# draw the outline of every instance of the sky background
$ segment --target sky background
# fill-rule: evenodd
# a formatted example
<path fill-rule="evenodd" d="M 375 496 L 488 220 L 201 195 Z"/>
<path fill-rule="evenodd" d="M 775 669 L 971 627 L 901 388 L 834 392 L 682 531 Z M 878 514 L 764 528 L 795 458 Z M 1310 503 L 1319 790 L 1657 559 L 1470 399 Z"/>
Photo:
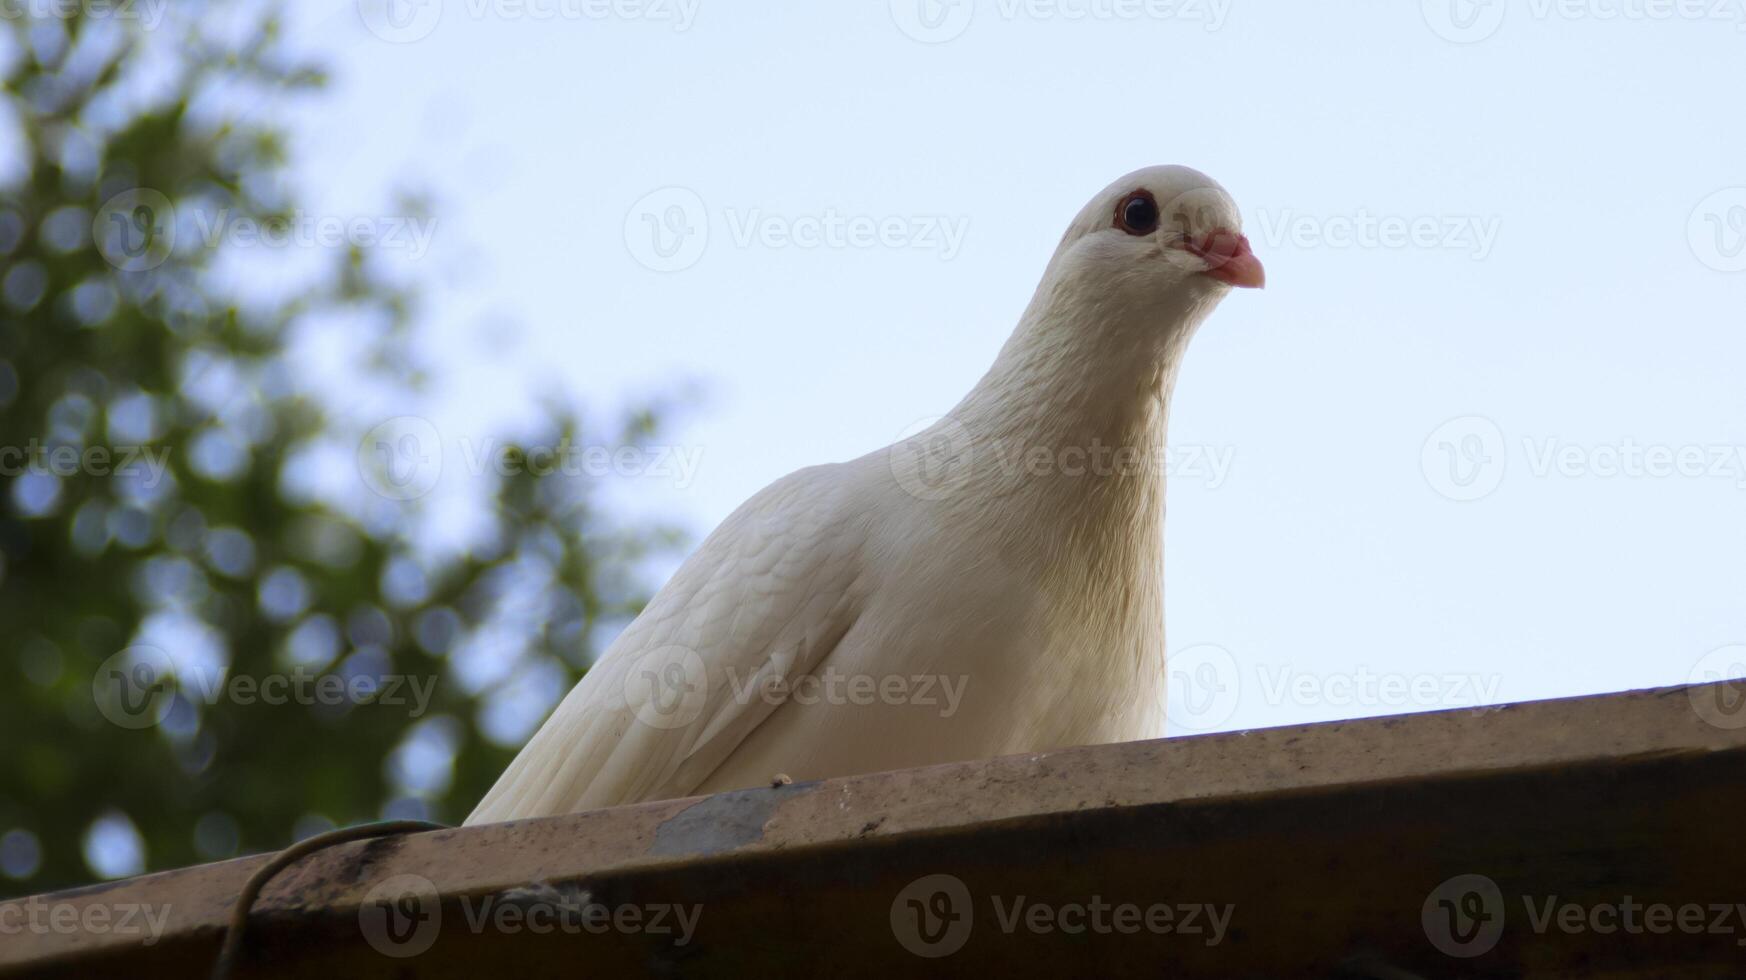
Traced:
<path fill-rule="evenodd" d="M 706 532 L 756 489 L 801 466 L 866 454 L 950 408 L 987 367 L 1024 307 L 1065 225 L 1088 198 L 1120 174 L 1154 163 L 1184 163 L 1208 172 L 1235 195 L 1269 288 L 1230 296 L 1194 340 L 1173 405 L 1166 583 L 1174 733 L 1222 730 L 1682 683 L 1746 671 L 1746 129 L 1739 113 L 1746 5 L 1580 2 L 1143 3 L 1138 0 L 855 0 L 841 4 L 543 0 L 313 0 L 295 5 L 292 34 L 334 69 L 329 97 L 297 108 L 296 171 L 310 209 L 323 216 L 393 218 L 403 189 L 429 193 L 437 220 L 426 246 L 402 249 L 408 269 L 431 285 L 421 330 L 437 382 L 416 404 L 340 391 L 363 423 L 411 414 L 429 420 L 444 450 L 439 488 L 463 535 L 469 448 L 529 418 L 534 399 L 556 390 L 604 413 L 681 389 L 699 393 L 664 438 L 695 468 L 649 463 L 613 484 L 619 505 Z M 311 331 L 302 344 L 311 375 L 343 377 L 344 337 Z M 813 241 L 813 228 L 838 218 L 885 224 L 883 242 Z"/>

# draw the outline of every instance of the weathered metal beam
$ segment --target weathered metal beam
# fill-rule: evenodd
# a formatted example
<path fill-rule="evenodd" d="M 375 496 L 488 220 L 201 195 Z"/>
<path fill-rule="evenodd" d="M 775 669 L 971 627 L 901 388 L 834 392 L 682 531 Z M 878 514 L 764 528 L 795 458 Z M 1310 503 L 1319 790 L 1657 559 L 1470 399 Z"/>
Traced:
<path fill-rule="evenodd" d="M 305 859 L 268 885 L 256 906 L 239 975 L 265 977 L 547 975 L 767 976 L 1068 975 L 1224 977 L 1347 976 L 1736 977 L 1746 968 L 1746 687 L 1721 684 L 1059 751 L 341 845 Z M 0 904 L 0 976 L 200 975 L 211 965 L 233 900 L 259 856 Z M 153 942 L 143 913 L 168 915 Z M 135 932 L 119 927 L 131 908 Z"/>

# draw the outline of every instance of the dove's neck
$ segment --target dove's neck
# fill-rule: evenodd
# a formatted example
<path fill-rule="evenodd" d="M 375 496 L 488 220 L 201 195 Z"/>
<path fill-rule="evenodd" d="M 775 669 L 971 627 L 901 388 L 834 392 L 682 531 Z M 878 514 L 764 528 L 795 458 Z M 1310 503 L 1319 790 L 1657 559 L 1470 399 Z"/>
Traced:
<path fill-rule="evenodd" d="M 965 427 L 979 450 L 1024 446 L 1036 461 L 1046 452 L 1063 463 L 1124 451 L 1136 460 L 1126 468 L 1154 474 L 1162 482 L 1161 459 L 1167 433 L 1168 409 L 1180 362 L 1193 332 L 1217 302 L 1216 291 L 1185 286 L 1141 307 L 1127 306 L 1072 284 L 1046 280 L 989 372 L 952 412 L 952 418 Z M 1033 477 L 1042 464 L 1025 468 Z"/>
<path fill-rule="evenodd" d="M 1113 633 L 1095 639 L 1113 659 L 1100 668 L 1122 677 L 1152 677 L 1161 646 L 1166 444 L 1169 401 L 1183 354 L 1194 329 L 1218 300 L 1215 291 L 1184 288 L 1180 297 L 1155 300 L 1142 309 L 1128 309 L 1045 282 L 994 365 L 949 417 L 959 428 L 942 433 L 968 442 L 963 490 L 948 497 L 956 527 L 1013 566 L 1033 573 L 1039 593 L 1051 596 L 1063 622 L 1105 623 Z"/>
<path fill-rule="evenodd" d="M 956 427 L 939 429 L 946 445 L 966 441 L 968 450 L 953 455 L 969 472 L 943 505 L 953 509 L 948 527 L 1032 589 L 1015 602 L 1028 613 L 1045 610 L 1026 627 L 1042 638 L 1047 663 L 1071 664 L 1071 676 L 1039 684 L 1052 744 L 1080 744 L 1161 736 L 1163 635 L 1164 467 L 1169 402 L 1188 339 L 1219 298 L 1214 290 L 1189 285 L 1138 310 L 1099 300 L 1108 292 L 1078 291 L 1046 281 L 994 365 L 949 417 Z"/>

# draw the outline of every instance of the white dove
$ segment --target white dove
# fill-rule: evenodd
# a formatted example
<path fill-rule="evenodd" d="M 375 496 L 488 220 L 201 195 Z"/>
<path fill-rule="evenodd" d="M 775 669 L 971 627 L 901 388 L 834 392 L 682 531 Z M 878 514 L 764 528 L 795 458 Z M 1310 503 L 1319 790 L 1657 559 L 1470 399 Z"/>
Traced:
<path fill-rule="evenodd" d="M 909 439 L 849 462 L 802 469 L 755 494 L 706 539 L 560 704 L 467 819 L 477 824 L 767 785 L 776 777 L 819 778 L 1163 735 L 1165 677 L 1162 596 L 1164 481 L 1161 465 L 1170 395 L 1190 336 L 1230 288 L 1263 286 L 1264 271 L 1240 231 L 1240 212 L 1218 183 L 1190 168 L 1164 165 L 1122 177 L 1087 204 L 1067 229 L 1029 306 L 993 366 L 951 413 Z"/>

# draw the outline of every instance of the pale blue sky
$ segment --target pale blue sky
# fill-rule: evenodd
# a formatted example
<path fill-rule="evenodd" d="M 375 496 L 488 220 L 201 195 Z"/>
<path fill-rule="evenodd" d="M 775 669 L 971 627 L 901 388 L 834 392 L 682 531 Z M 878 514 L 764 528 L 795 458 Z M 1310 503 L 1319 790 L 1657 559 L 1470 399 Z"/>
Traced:
<path fill-rule="evenodd" d="M 751 492 L 798 466 L 859 456 L 949 408 L 990 363 L 1071 215 L 1112 178 L 1149 163 L 1184 162 L 1217 177 L 1237 199 L 1270 288 L 1231 296 L 1194 342 L 1176 399 L 1171 443 L 1186 453 L 1169 493 L 1167 623 L 1179 667 L 1179 730 L 1224 729 L 1680 683 L 1709 666 L 1741 664 L 1746 630 L 1746 128 L 1740 125 L 1746 5 L 1693 19 L 1626 2 L 1183 3 L 860 0 L 844 4 L 427 0 L 369 28 L 353 0 L 299 4 L 295 35 L 329 59 L 337 76 L 331 97 L 298 118 L 297 171 L 320 214 L 389 217 L 396 186 L 431 189 L 440 221 L 414 269 L 435 285 L 424 330 L 443 379 L 427 403 L 358 405 L 363 421 L 410 413 L 430 417 L 449 452 L 443 487 L 467 480 L 455 453 L 522 415 L 528 392 L 559 384 L 593 406 L 615 406 L 698 379 L 709 395 L 672 435 L 696 471 L 622 480 L 617 497 L 705 532 Z M 825 220 L 891 221 L 884 243 L 795 245 Z M 672 204 L 694 233 L 672 257 L 654 251 L 643 211 L 662 224 Z M 1652 447 L 1651 474 L 1605 476 L 1612 459 Z M 1229 463 L 1216 476 L 1187 452 Z"/>

